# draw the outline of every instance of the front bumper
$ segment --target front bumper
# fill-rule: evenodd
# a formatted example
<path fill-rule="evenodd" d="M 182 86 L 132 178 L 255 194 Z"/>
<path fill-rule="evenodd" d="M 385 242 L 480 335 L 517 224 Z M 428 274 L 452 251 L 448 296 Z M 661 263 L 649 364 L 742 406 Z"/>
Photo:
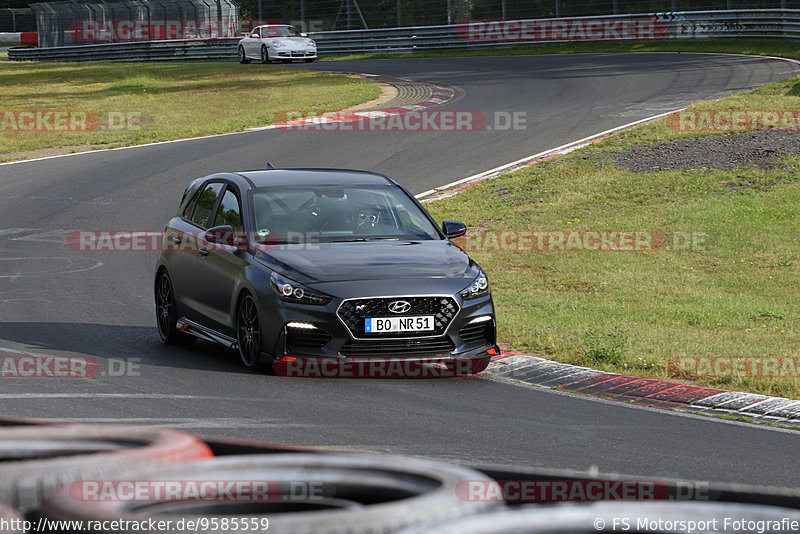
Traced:
<path fill-rule="evenodd" d="M 269 48 L 270 60 L 296 60 L 317 59 L 317 53 L 316 49 L 294 49 L 278 48 L 280 49 Z"/>
<path fill-rule="evenodd" d="M 263 347 L 269 354 L 278 374 L 286 374 L 280 371 L 296 369 L 305 361 L 309 367 L 321 363 L 345 367 L 328 373 L 361 376 L 371 372 L 351 367 L 374 363 L 413 362 L 424 366 L 459 365 L 457 375 L 472 374 L 482 371 L 494 355 L 499 353 L 496 343 L 496 328 L 493 303 L 490 295 L 481 298 L 465 300 L 457 293 L 426 293 L 410 296 L 399 292 L 394 296 L 370 297 L 350 295 L 345 298 L 334 299 L 325 306 L 304 305 L 285 303 L 270 295 L 262 304 L 262 309 L 269 310 L 264 323 L 274 330 L 266 333 L 265 339 L 274 340 L 274 345 Z M 385 302 L 404 298 L 414 303 L 408 315 L 435 315 L 435 331 L 395 334 L 371 334 L 358 327 L 365 317 L 381 316 L 377 309 L 385 309 Z M 368 301 L 379 301 L 377 307 L 368 303 L 360 314 L 354 311 L 355 305 Z M 410 369 L 407 375 L 415 374 L 417 369 Z M 372 374 L 380 376 L 381 370 L 377 369 Z M 431 303 L 442 308 L 430 308 Z M 403 371 L 385 371 L 390 374 Z M 474 362 L 467 366 L 464 361 Z"/>

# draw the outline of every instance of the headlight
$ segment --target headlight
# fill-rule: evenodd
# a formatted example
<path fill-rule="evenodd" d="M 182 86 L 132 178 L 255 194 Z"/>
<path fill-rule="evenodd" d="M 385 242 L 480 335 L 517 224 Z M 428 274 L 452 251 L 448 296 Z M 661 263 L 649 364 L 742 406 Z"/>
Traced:
<path fill-rule="evenodd" d="M 274 48 L 280 48 L 285 46 L 286 45 L 282 42 L 277 40 L 275 40 L 271 42 L 271 44 L 273 47 Z"/>
<path fill-rule="evenodd" d="M 271 285 L 276 294 L 283 300 L 287 302 L 316 305 L 325 305 L 333 298 L 323 293 L 312 290 L 294 281 L 273 272 L 270 277 Z"/>
<path fill-rule="evenodd" d="M 312 47 L 316 47 L 316 44 L 314 40 L 309 39 L 306 43 L 308 47 L 309 46 Z"/>
<path fill-rule="evenodd" d="M 481 271 L 471 284 L 460 293 L 463 299 L 472 299 L 488 295 L 490 291 L 487 276 Z"/>

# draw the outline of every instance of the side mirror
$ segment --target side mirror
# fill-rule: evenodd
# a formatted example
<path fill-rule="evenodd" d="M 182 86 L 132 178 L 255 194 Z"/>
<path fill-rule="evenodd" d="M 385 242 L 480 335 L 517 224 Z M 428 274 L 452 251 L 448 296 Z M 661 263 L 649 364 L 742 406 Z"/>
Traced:
<path fill-rule="evenodd" d="M 299 35 L 301 35 L 301 37 L 308 37 L 308 34 L 305 32 L 303 32 Z"/>
<path fill-rule="evenodd" d="M 467 230 L 466 226 L 460 222 L 449 220 L 442 220 L 442 230 L 445 235 L 449 238 L 456 238 L 465 235 Z"/>
<path fill-rule="evenodd" d="M 232 227 L 228 225 L 224 225 L 211 228 L 206 231 L 204 237 L 205 240 L 210 243 L 220 245 L 234 246 L 234 231 Z"/>

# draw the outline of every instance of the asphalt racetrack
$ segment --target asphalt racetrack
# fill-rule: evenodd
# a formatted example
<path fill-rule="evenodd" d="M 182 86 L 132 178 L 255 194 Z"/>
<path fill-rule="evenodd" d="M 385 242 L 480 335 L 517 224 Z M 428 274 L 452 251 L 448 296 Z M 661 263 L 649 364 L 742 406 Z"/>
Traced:
<path fill-rule="evenodd" d="M 72 230 L 160 230 L 175 211 L 183 189 L 191 179 L 218 171 L 264 168 L 268 160 L 285 167 L 323 166 L 368 169 L 391 175 L 416 193 L 627 123 L 800 73 L 800 66 L 784 60 L 738 56 L 666 53 L 662 54 L 574 55 L 323 62 L 299 67 L 404 77 L 454 86 L 457 98 L 436 109 L 496 113 L 525 113 L 525 130 L 462 132 L 294 132 L 267 130 L 0 166 L 0 355 L 76 355 L 97 357 L 106 376 L 94 379 L 0 379 L 0 413 L 60 420 L 164 425 L 210 435 L 233 436 L 303 445 L 372 450 L 461 461 L 598 470 L 656 480 L 660 477 L 796 486 L 796 432 L 608 402 L 501 382 L 487 377 L 441 380 L 397 380 L 293 379 L 249 373 L 241 369 L 234 354 L 202 341 L 191 349 L 162 346 L 156 330 L 152 292 L 154 253 L 91 253 L 71 251 L 64 242 Z M 124 359 L 134 366 L 123 377 L 109 359 Z M 241 68 L 271 68 L 253 64 Z"/>

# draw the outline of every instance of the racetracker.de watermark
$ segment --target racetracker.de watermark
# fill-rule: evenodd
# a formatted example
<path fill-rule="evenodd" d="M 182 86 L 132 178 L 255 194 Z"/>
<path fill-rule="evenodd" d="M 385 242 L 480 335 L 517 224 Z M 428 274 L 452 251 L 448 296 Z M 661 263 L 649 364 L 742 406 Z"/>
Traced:
<path fill-rule="evenodd" d="M 708 234 L 701 232 L 677 232 L 667 233 L 651 230 L 630 231 L 622 230 L 501 230 L 494 231 L 479 230 L 471 230 L 466 234 L 465 246 L 466 252 L 653 252 L 665 250 L 678 251 L 706 251 Z"/>
<path fill-rule="evenodd" d="M 206 38 L 220 37 L 220 32 L 235 36 L 239 33 L 238 21 L 230 18 L 222 18 L 220 26 L 217 19 L 166 19 L 150 18 L 146 20 L 121 18 L 100 20 L 90 19 L 80 19 L 72 21 L 66 33 L 74 42 L 121 41 L 137 41 Z"/>
<path fill-rule="evenodd" d="M 28 110 L 2 110 L 0 120 L 0 130 L 7 132 L 86 132 L 101 130 L 141 130 L 142 113 L 137 111 L 126 112 L 114 111 L 101 115 L 94 111 L 85 110 L 26 109 Z"/>
<path fill-rule="evenodd" d="M 523 111 L 498 111 L 488 114 L 472 110 L 412 111 L 390 109 L 377 111 L 317 113 L 312 112 L 292 111 L 279 113 L 272 119 L 276 129 L 288 131 L 331 132 L 339 131 L 346 132 L 467 132 L 490 131 L 527 131 L 527 113 Z"/>
<path fill-rule="evenodd" d="M 484 501 L 518 503 L 528 503 L 618 501 L 710 500 L 710 492 L 708 483 L 699 483 L 677 482 L 669 484 L 660 481 L 572 479 L 560 480 L 471 480 L 459 482 L 456 487 L 457 497 L 464 501 Z"/>
<path fill-rule="evenodd" d="M 224 251 L 228 252 L 241 251 L 257 252 L 270 250 L 281 244 L 301 246 L 309 250 L 315 250 L 319 248 L 321 234 L 317 232 L 289 232 L 279 240 L 275 234 L 261 230 L 256 232 L 234 231 L 216 232 L 213 242 L 206 231 L 192 229 L 180 232 L 170 231 L 122 230 L 76 230 L 69 233 L 66 238 L 66 245 L 71 250 L 79 252 L 173 252 Z"/>
<path fill-rule="evenodd" d="M 57 356 L 35 355 L 8 355 L 0 357 L 0 378 L 83 378 L 137 376 L 141 375 L 141 358 L 122 359 L 116 358 L 100 359 L 90 356 Z"/>
<path fill-rule="evenodd" d="M 800 378 L 800 356 L 774 357 L 695 356 L 676 356 L 670 358 L 667 363 L 667 371 L 670 376 L 680 378 L 743 378 L 747 377 L 760 378 Z"/>
<path fill-rule="evenodd" d="M 180 502 L 263 502 L 286 501 L 319 501 L 332 494 L 332 488 L 321 481 L 284 481 L 235 479 L 231 480 L 215 479 L 193 479 L 191 480 L 81 480 L 71 483 L 68 490 L 70 496 L 74 501 L 93 502 Z"/>
<path fill-rule="evenodd" d="M 632 18 L 624 19 L 587 18 L 583 19 L 497 20 L 476 20 L 462 22 L 456 25 L 456 34 L 462 39 L 468 41 L 571 41 L 594 40 L 652 40 L 663 39 L 667 34 L 667 25 L 662 21 L 652 18 Z"/>
<path fill-rule="evenodd" d="M 800 110 L 736 110 L 696 111 L 684 110 L 666 116 L 666 126 L 676 132 L 713 132 L 718 133 L 755 131 L 773 129 L 800 129 Z"/>
<path fill-rule="evenodd" d="M 487 364 L 479 359 L 424 359 L 404 360 L 400 359 L 388 360 L 363 360 L 355 361 L 329 357 L 301 357 L 286 356 L 273 364 L 273 370 L 277 375 L 286 377 L 319 378 L 442 378 L 471 376 L 484 370 Z"/>

